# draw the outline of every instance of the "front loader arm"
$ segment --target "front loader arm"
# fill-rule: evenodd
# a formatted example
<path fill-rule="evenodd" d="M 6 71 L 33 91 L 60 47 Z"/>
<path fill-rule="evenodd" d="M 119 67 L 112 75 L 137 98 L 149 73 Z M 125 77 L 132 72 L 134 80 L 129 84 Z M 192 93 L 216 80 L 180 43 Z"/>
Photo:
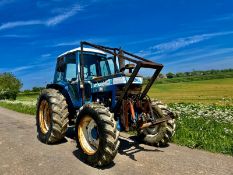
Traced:
<path fill-rule="evenodd" d="M 140 99 L 143 99 L 147 94 L 149 90 L 155 81 L 163 67 L 163 65 L 158 63 L 156 63 L 141 57 L 125 51 L 121 49 L 108 47 L 97 45 L 87 42 L 83 41 L 80 45 L 81 45 L 81 63 L 84 61 L 82 61 L 83 57 L 83 51 L 84 45 L 89 46 L 113 55 L 116 60 L 116 57 L 121 58 L 127 60 L 136 64 L 136 66 L 133 71 L 129 79 L 124 88 L 123 92 L 117 102 L 113 110 L 114 112 L 118 111 L 121 106 L 122 102 L 122 101 L 126 96 L 127 92 L 129 91 L 130 87 L 132 84 L 140 69 L 143 68 L 148 68 L 155 69 L 155 71 L 153 75 L 148 83 L 145 88 L 140 97 Z M 81 80 L 83 83 L 84 86 L 84 78 L 85 77 L 81 76 Z M 83 66 L 81 65 L 81 73 L 83 76 L 83 72 L 82 68 Z M 84 95 L 83 93 L 83 97 L 84 99 Z"/>

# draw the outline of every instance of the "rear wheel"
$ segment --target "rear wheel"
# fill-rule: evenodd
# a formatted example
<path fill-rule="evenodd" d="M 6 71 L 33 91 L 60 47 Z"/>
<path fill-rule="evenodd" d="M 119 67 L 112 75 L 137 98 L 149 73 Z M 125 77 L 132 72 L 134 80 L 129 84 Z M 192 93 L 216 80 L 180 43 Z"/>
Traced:
<path fill-rule="evenodd" d="M 170 116 L 172 119 L 154 126 L 153 126 L 139 130 L 138 133 L 139 138 L 144 142 L 150 145 L 161 146 L 166 146 L 171 139 L 175 132 L 175 126 L 176 128 L 175 121 L 175 116 L 168 108 L 168 107 L 159 101 L 152 101 L 151 104 L 153 112 L 159 115 L 155 115 L 161 117 Z"/>
<path fill-rule="evenodd" d="M 58 90 L 52 89 L 46 89 L 41 92 L 41 93 L 38 99 L 37 108 L 36 122 L 37 128 L 38 138 L 44 143 L 54 143 L 59 141 L 63 139 L 65 135 L 67 129 L 68 121 L 68 106 L 64 97 Z"/>
<path fill-rule="evenodd" d="M 76 125 L 77 143 L 83 157 L 87 163 L 93 166 L 102 166 L 107 165 L 112 162 L 116 155 L 118 150 L 119 144 L 118 138 L 119 136 L 119 132 L 116 128 L 116 123 L 113 117 L 113 114 L 109 112 L 107 108 L 99 104 L 89 104 L 83 106 L 78 114 L 77 119 Z"/>

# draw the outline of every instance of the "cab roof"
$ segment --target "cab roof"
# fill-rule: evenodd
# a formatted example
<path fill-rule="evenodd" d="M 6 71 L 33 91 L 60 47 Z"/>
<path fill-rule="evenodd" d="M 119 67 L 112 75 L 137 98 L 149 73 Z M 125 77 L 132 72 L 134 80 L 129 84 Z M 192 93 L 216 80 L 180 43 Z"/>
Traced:
<path fill-rule="evenodd" d="M 83 48 L 83 51 L 86 52 L 91 52 L 101 54 L 106 54 L 106 53 L 100 50 L 91 48 Z M 74 52 L 81 51 L 81 47 L 79 47 L 74 49 L 73 49 L 65 52 L 58 56 L 58 58 L 66 55 Z"/>

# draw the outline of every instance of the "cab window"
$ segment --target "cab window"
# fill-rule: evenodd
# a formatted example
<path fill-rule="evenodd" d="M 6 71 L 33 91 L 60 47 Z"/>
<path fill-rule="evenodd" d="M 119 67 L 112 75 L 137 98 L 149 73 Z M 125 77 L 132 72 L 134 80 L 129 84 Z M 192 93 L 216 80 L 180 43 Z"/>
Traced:
<path fill-rule="evenodd" d="M 68 63 L 66 66 L 66 79 L 67 81 L 71 81 L 71 80 L 76 78 L 76 64 Z"/>
<path fill-rule="evenodd" d="M 108 66 L 106 61 L 104 60 L 99 62 L 101 63 L 100 64 L 101 76 L 106 76 L 110 75 L 109 71 L 107 66 Z"/>
<path fill-rule="evenodd" d="M 67 81 L 71 81 L 72 79 L 76 79 L 77 77 L 77 68 L 76 63 L 75 54 L 69 54 L 71 55 L 67 55 L 65 58 L 66 66 L 65 78 Z"/>

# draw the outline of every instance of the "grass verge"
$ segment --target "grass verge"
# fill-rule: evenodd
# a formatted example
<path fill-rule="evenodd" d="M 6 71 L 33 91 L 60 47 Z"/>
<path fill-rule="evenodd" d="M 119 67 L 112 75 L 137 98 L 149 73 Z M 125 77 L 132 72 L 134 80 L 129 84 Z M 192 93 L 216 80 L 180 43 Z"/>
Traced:
<path fill-rule="evenodd" d="M 34 106 L 25 105 L 21 103 L 12 103 L 0 102 L 0 106 L 14 111 L 27 114 L 34 115 L 36 114 L 36 107 Z"/>
<path fill-rule="evenodd" d="M 171 108 L 175 111 L 177 111 L 181 114 L 177 120 L 176 125 L 177 125 L 176 132 L 172 139 L 174 143 L 192 148 L 196 148 L 220 153 L 233 155 L 233 107 L 225 106 L 227 107 L 211 105 L 207 106 L 206 105 L 188 104 L 170 104 Z"/>
<path fill-rule="evenodd" d="M 192 148 L 204 149 L 209 151 L 233 155 L 233 136 L 232 138 L 233 125 L 229 123 L 220 123 L 216 121 L 213 119 L 209 119 L 207 120 L 203 118 L 190 118 L 187 116 L 182 116 L 177 122 L 177 127 L 176 132 L 172 140 L 174 143 Z"/>
<path fill-rule="evenodd" d="M 174 103 L 169 105 L 172 110 L 180 113 L 180 117 L 178 118 L 176 123 L 177 125 L 176 132 L 171 141 L 176 144 L 193 148 L 201 149 L 213 152 L 228 154 L 233 156 L 233 107 L 228 106 L 224 107 L 222 106 L 190 104 L 178 104 Z M 22 103 L 9 103 L 0 101 L 0 106 L 4 107 L 8 109 L 27 114 L 36 115 L 36 108 L 34 104 L 34 106 L 26 105 Z"/>

